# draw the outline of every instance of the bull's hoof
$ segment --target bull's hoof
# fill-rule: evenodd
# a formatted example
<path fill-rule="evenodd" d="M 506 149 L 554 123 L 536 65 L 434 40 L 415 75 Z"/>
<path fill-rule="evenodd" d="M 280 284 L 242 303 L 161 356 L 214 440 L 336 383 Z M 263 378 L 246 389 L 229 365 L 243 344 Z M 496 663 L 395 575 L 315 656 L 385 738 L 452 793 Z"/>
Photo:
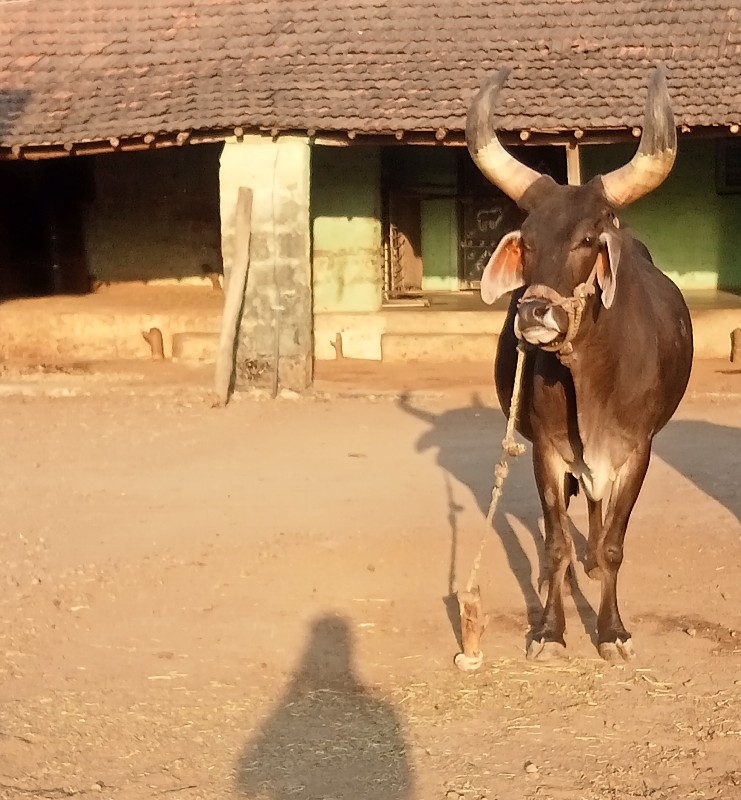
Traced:
<path fill-rule="evenodd" d="M 533 640 L 529 645 L 526 656 L 527 660 L 541 663 L 568 660 L 568 655 L 565 647 L 561 642 L 547 641 L 541 641 Z"/>
<path fill-rule="evenodd" d="M 584 563 L 584 569 L 587 576 L 592 580 L 600 580 L 602 576 L 601 569 L 595 560 L 587 559 Z"/>
<path fill-rule="evenodd" d="M 483 665 L 483 654 L 480 650 L 476 655 L 468 655 L 462 652 L 456 655 L 454 661 L 455 664 L 458 669 L 465 672 L 470 672 L 478 670 Z"/>
<path fill-rule="evenodd" d="M 609 663 L 616 664 L 633 661 L 637 656 L 632 644 L 632 639 L 629 638 L 624 641 L 618 639 L 614 642 L 604 642 L 599 644 L 598 651 L 602 659 Z"/>

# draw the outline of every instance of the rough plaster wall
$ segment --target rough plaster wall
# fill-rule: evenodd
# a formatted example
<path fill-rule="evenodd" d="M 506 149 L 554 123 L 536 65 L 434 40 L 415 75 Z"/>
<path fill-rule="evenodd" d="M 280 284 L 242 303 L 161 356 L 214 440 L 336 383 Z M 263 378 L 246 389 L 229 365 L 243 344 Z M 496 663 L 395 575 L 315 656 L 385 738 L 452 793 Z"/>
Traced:
<path fill-rule="evenodd" d="M 108 282 L 132 281 L 206 283 L 202 267 L 206 263 L 217 273 L 221 268 L 218 207 L 218 162 L 220 145 L 187 145 L 183 147 L 160 150 L 96 156 L 94 166 L 94 199 L 87 212 L 87 252 L 90 271 L 100 280 Z"/>
<path fill-rule="evenodd" d="M 741 288 L 741 194 L 721 195 L 716 192 L 715 175 L 716 142 L 711 140 L 689 140 L 683 137 L 679 139 L 678 156 L 671 174 L 657 190 L 621 212 L 621 216 L 634 232 L 649 248 L 656 264 L 683 289 Z M 596 174 L 602 174 L 623 164 L 632 157 L 635 147 L 624 145 L 594 145 L 581 148 L 582 178 L 585 182 Z"/>
<path fill-rule="evenodd" d="M 239 188 L 243 186 L 253 190 L 253 201 L 249 268 L 237 357 L 237 386 L 270 384 L 275 362 L 274 353 L 277 327 L 279 348 L 279 382 L 282 387 L 301 390 L 310 384 L 312 377 L 312 305 L 309 214 L 310 152 L 308 140 L 297 137 L 283 137 L 274 143 L 268 138 L 253 136 L 227 141 L 222 152 L 220 169 L 222 250 L 225 275 L 231 271 L 235 254 L 235 214 Z"/>
<path fill-rule="evenodd" d="M 380 178 L 380 153 L 377 147 L 315 147 L 312 156 L 312 171 L 313 277 L 315 312 L 358 311 L 377 311 L 381 306 L 383 289 Z"/>

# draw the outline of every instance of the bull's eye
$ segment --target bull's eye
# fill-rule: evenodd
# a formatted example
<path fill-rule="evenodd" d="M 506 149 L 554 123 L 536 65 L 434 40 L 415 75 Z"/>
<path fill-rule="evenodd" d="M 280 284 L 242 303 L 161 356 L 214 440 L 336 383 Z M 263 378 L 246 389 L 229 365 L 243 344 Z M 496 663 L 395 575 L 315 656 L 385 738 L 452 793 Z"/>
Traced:
<path fill-rule="evenodd" d="M 593 236 L 587 236 L 585 237 L 584 237 L 580 244 L 584 247 L 591 247 L 595 241 Z"/>

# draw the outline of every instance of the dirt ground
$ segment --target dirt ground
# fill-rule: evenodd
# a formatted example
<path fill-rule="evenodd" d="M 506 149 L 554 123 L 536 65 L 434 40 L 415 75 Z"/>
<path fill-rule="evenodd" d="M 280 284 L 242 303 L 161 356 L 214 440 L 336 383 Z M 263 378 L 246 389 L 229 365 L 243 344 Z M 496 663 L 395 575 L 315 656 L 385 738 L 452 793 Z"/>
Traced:
<path fill-rule="evenodd" d="M 537 614 L 541 526 L 529 455 L 515 463 L 481 567 L 482 594 L 493 619 L 485 638 L 485 666 L 476 674 L 461 674 L 451 663 L 458 646 L 449 614 L 451 592 L 466 580 L 479 539 L 505 422 L 493 398 L 487 365 L 381 369 L 365 364 L 323 364 L 312 396 L 271 401 L 242 395 L 223 410 L 208 404 L 207 370 L 179 370 L 171 365 L 7 368 L 0 379 L 0 544 L 0 797 L 61 797 L 346 800 L 550 800 L 741 798 L 741 373 L 723 362 L 700 362 L 677 417 L 657 440 L 654 460 L 629 528 L 621 585 L 622 610 L 639 654 L 635 664 L 611 667 L 598 659 L 593 641 L 599 587 L 577 566 L 568 622 L 569 661 L 543 668 L 523 658 L 528 619 Z M 580 554 L 586 529 L 584 500 L 576 499 L 571 513 Z"/>

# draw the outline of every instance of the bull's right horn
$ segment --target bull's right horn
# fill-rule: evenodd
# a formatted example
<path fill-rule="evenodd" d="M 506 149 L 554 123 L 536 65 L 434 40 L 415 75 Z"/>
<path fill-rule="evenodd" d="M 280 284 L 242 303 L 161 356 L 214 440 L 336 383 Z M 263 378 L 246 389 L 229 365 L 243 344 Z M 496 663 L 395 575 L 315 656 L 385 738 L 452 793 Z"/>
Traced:
<path fill-rule="evenodd" d="M 502 68 L 496 75 L 486 81 L 472 102 L 467 114 L 466 135 L 466 143 L 472 158 L 483 175 L 517 203 L 534 182 L 541 177 L 540 173 L 523 164 L 507 152 L 497 137 L 492 117 L 498 95 L 510 72 L 510 68 Z"/>
<path fill-rule="evenodd" d="M 630 162 L 622 167 L 602 176 L 604 192 L 609 202 L 617 207 L 626 206 L 644 196 L 658 187 L 670 173 L 675 160 L 677 149 L 676 129 L 666 83 L 666 68 L 662 65 L 655 70 L 650 83 L 644 116 L 644 125 L 638 149 Z"/>

